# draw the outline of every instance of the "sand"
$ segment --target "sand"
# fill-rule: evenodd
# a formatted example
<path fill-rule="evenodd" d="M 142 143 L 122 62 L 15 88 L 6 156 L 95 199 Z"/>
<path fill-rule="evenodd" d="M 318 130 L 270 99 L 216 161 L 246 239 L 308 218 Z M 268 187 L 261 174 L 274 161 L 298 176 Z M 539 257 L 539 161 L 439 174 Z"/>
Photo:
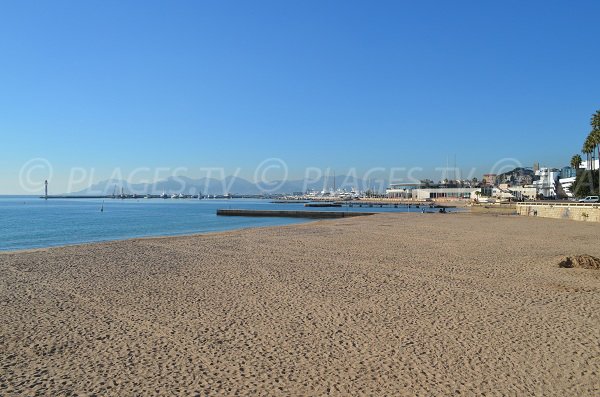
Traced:
<path fill-rule="evenodd" d="M 600 270 L 559 268 L 558 264 L 563 256 L 585 254 L 600 257 L 600 224 L 528 217 L 502 217 L 462 214 L 389 214 L 288 226 L 184 237 L 144 239 L 0 254 L 0 395 L 377 395 L 528 395 L 551 396 L 600 395 Z"/>

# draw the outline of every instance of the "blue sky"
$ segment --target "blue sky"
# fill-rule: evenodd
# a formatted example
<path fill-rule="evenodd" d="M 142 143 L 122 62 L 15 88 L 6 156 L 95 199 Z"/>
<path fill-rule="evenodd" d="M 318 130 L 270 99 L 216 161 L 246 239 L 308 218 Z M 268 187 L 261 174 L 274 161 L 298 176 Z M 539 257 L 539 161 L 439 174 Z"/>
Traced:
<path fill-rule="evenodd" d="M 564 166 L 579 149 L 589 129 L 589 116 L 600 107 L 600 53 L 598 49 L 600 1 L 489 1 L 376 1 L 258 1 L 254 2 L 214 1 L 167 2 L 145 1 L 8 1 L 0 3 L 0 194 L 24 193 L 22 168 L 30 159 L 43 158 L 52 166 L 52 183 L 62 192 L 74 166 L 88 171 L 91 182 L 108 178 L 118 169 L 125 176 L 138 167 L 174 169 L 185 166 L 188 177 L 200 176 L 202 167 L 224 167 L 228 174 L 241 167 L 241 175 L 251 179 L 257 165 L 267 158 L 281 158 L 287 163 L 291 177 L 302 177 L 306 167 L 332 168 L 340 175 L 354 166 L 359 175 L 372 167 L 423 167 L 419 176 L 439 179 L 434 167 L 444 167 L 448 158 L 464 170 L 475 168 L 477 177 L 491 169 L 497 161 L 508 157 L 530 167 L 534 161 L 553 166 Z M 31 173 L 31 179 L 44 179 L 41 169 Z"/>

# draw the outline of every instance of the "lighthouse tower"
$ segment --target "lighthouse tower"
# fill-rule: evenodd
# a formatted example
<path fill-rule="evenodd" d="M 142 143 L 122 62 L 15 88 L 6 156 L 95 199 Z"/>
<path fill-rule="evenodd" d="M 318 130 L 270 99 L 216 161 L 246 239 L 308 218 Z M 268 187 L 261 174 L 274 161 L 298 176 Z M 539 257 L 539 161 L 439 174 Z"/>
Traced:
<path fill-rule="evenodd" d="M 49 181 L 45 180 L 45 193 L 44 197 L 47 201 L 48 197 L 48 182 Z"/>

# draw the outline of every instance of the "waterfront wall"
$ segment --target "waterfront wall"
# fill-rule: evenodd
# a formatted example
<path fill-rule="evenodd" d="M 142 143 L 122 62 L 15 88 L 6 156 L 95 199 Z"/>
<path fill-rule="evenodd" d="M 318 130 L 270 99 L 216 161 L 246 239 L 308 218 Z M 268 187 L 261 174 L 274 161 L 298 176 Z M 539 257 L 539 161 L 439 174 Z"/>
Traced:
<path fill-rule="evenodd" d="M 557 204 L 545 203 L 517 203 L 517 214 L 524 216 L 534 216 L 559 219 L 567 219 L 590 222 L 600 222 L 600 204 L 590 204 L 568 203 Z"/>

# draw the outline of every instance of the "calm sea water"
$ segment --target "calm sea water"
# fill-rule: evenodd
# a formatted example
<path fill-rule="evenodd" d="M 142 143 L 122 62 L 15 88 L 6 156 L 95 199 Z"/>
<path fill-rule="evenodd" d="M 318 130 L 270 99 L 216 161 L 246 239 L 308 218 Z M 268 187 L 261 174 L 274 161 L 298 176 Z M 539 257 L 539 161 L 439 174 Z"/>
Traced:
<path fill-rule="evenodd" d="M 274 204 L 267 200 L 233 199 L 229 200 L 157 199 L 110 199 L 104 200 L 104 212 L 100 211 L 103 199 L 54 199 L 46 200 L 30 197 L 0 197 L 0 250 L 15 250 L 91 242 L 125 239 L 136 237 L 176 235 L 221 231 L 252 227 L 271 226 L 306 222 L 309 220 L 290 218 L 216 217 L 217 208 L 305 210 L 303 204 Z M 393 208 L 310 208 L 310 210 L 378 211 L 408 212 L 407 207 Z M 411 211 L 421 211 L 412 207 Z"/>

